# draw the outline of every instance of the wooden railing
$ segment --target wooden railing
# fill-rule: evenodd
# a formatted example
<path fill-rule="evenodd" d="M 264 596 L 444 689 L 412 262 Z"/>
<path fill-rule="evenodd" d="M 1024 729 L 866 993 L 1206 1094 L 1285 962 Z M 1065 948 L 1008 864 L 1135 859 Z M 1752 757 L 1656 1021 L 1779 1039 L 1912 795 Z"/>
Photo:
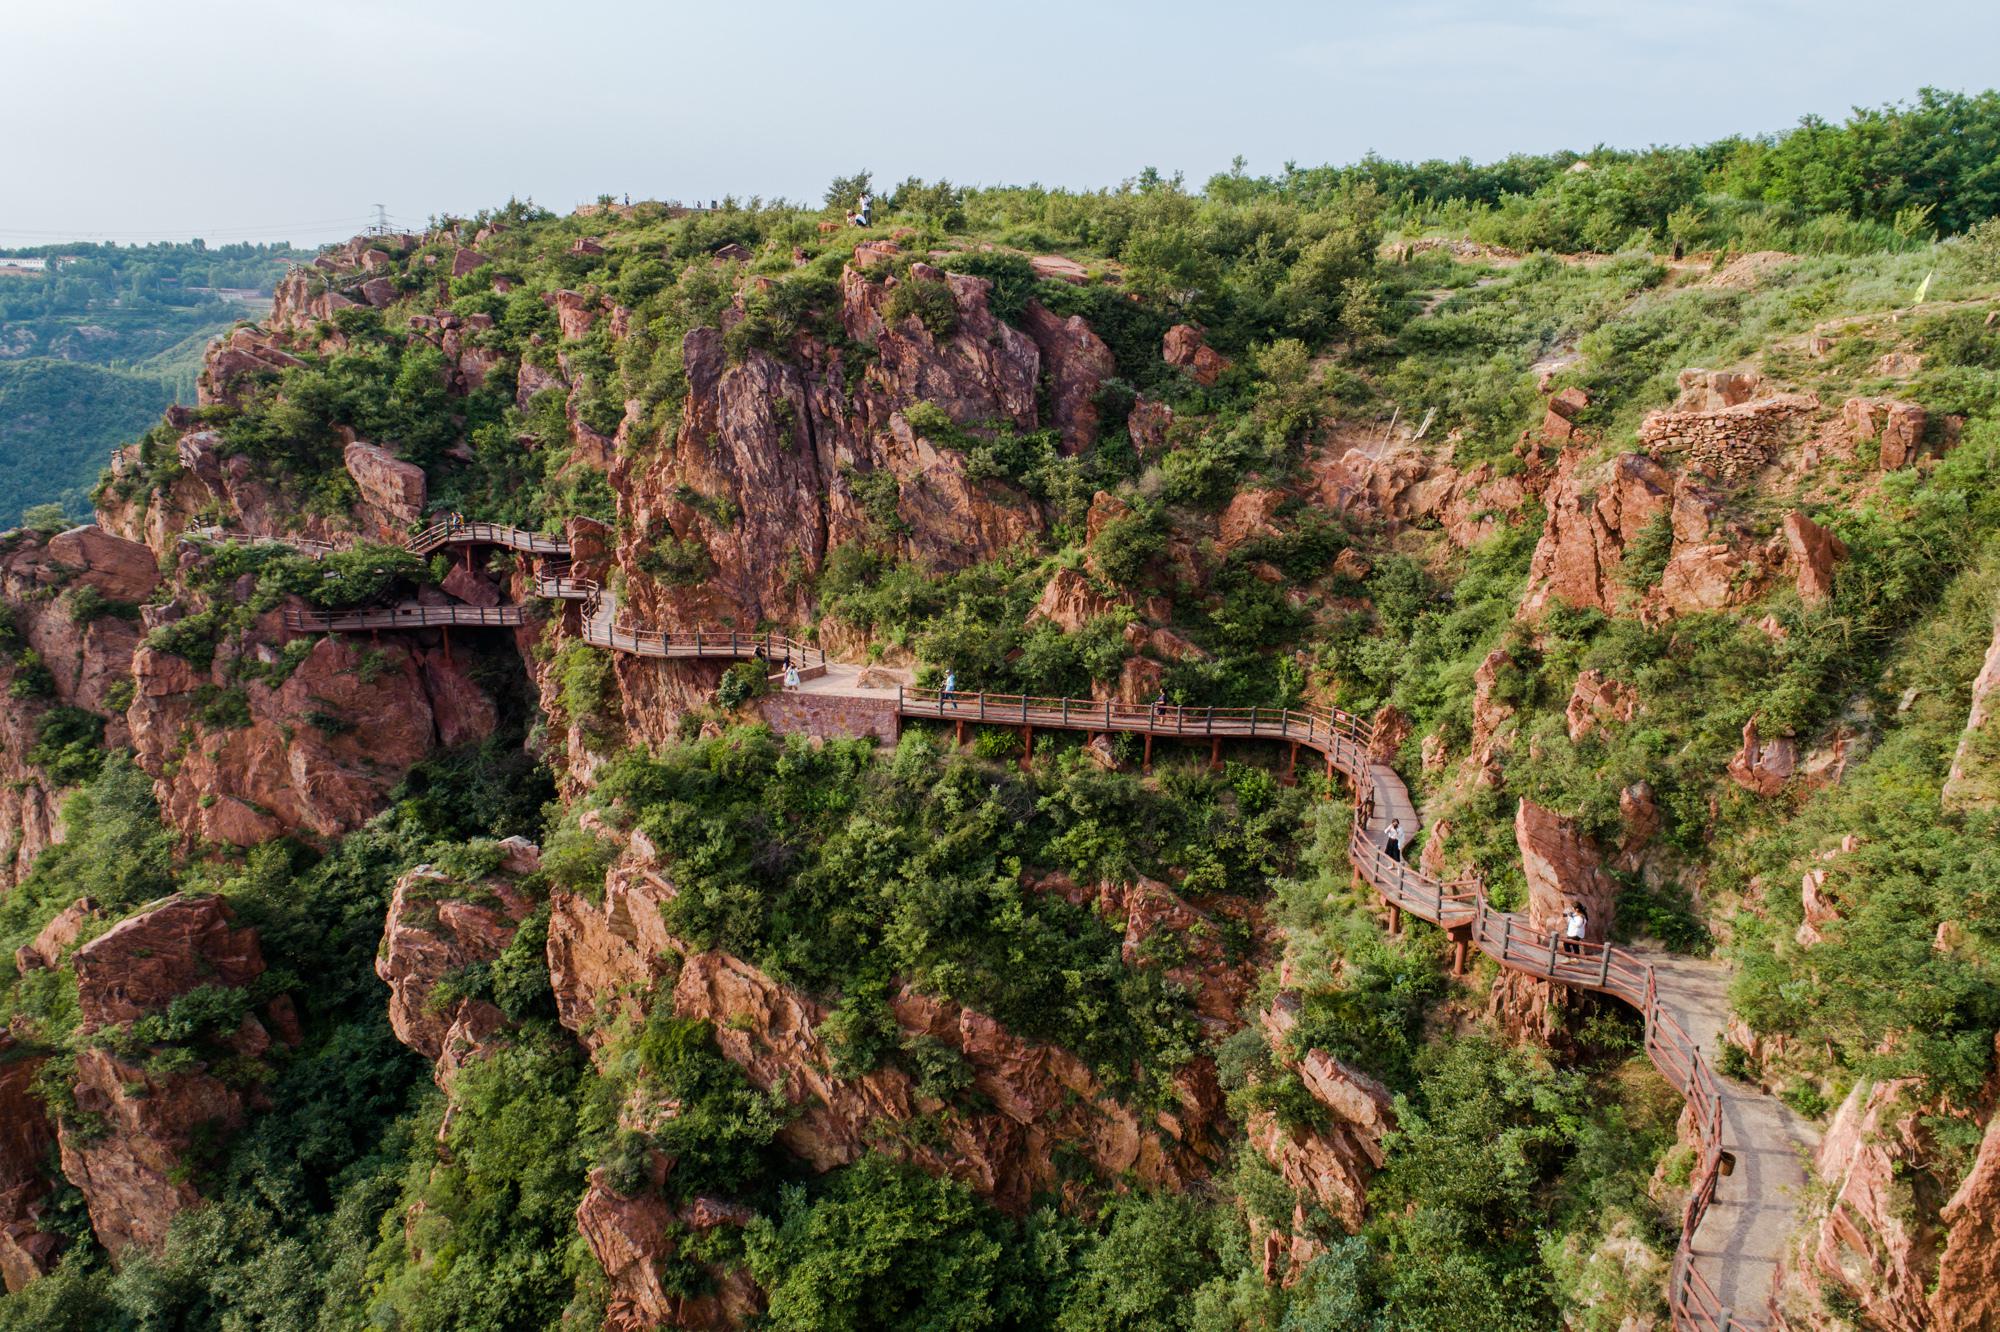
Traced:
<path fill-rule="evenodd" d="M 596 580 L 575 575 L 570 562 L 565 559 L 550 559 L 539 563 L 534 576 L 534 591 L 537 596 L 549 599 L 582 601 L 595 604 L 602 591 L 601 586 Z"/>
<path fill-rule="evenodd" d="M 284 535 L 259 535 L 234 532 L 219 526 L 204 526 L 196 519 L 190 521 L 185 531 L 189 535 L 212 541 L 233 542 L 243 545 L 281 545 L 316 559 L 351 548 L 351 543 L 338 543 L 300 536 Z"/>
<path fill-rule="evenodd" d="M 1721 1085 L 1693 1039 L 1660 1003 L 1655 969 L 1625 949 L 1596 941 L 1564 941 L 1556 931 L 1537 930 L 1525 915 L 1492 908 L 1478 880 L 1440 881 L 1384 851 L 1367 830 L 1377 772 L 1401 786 L 1392 770 L 1370 758 L 1374 730 L 1361 718 L 1336 710 L 1210 708 L 908 688 L 898 688 L 898 712 L 906 717 L 1001 725 L 1206 738 L 1266 738 L 1293 742 L 1321 753 L 1352 782 L 1356 806 L 1347 848 L 1356 874 L 1399 910 L 1422 918 L 1464 939 L 1504 967 L 1567 986 L 1612 994 L 1641 1012 L 1647 1057 L 1692 1107 L 1701 1147 L 1669 1282 L 1668 1302 L 1674 1326 L 1682 1332 L 1757 1332 L 1768 1324 L 1741 1316 L 1723 1303 L 1693 1261 L 1693 1242 L 1724 1170 Z"/>
<path fill-rule="evenodd" d="M 494 545 L 526 553 L 568 556 L 572 549 L 566 540 L 502 524 L 466 520 L 461 515 L 450 514 L 408 539 L 406 547 L 417 554 L 427 554 L 448 544 L 479 544 Z"/>
<path fill-rule="evenodd" d="M 525 608 L 517 605 L 482 607 L 463 605 L 435 606 L 411 603 L 393 607 L 322 613 L 287 609 L 283 619 L 285 630 L 292 632 L 356 632 L 456 627 L 512 627 L 525 623 Z"/>
<path fill-rule="evenodd" d="M 797 662 L 801 667 L 826 664 L 824 649 L 775 633 L 751 633 L 729 630 L 637 630 L 587 617 L 582 624 L 582 638 L 594 646 L 640 656 L 681 659 L 695 658 L 748 660 L 760 654 L 773 663 Z"/>

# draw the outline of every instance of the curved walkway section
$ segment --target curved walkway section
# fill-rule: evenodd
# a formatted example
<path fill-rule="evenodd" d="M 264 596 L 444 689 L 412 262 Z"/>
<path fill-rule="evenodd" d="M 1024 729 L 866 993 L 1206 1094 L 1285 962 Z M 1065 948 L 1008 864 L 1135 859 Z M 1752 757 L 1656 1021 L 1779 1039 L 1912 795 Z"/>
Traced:
<path fill-rule="evenodd" d="M 1760 1119 L 1746 1105 L 1771 1099 L 1727 1087 L 1676 1014 L 1679 974 L 1608 943 L 1583 943 L 1565 953 L 1556 934 L 1534 930 L 1525 915 L 1493 909 L 1475 881 L 1441 882 L 1384 853 L 1378 839 L 1392 817 L 1414 832 L 1418 813 L 1399 774 L 1371 754 L 1373 731 L 1363 719 L 1338 711 L 1131 706 L 1090 700 L 956 693 L 904 688 L 896 691 L 900 717 L 1182 738 L 1255 738 L 1282 741 L 1319 753 L 1351 782 L 1357 804 L 1347 850 L 1355 872 L 1394 907 L 1429 921 L 1508 968 L 1574 988 L 1613 994 L 1643 1015 L 1646 1054 L 1688 1102 L 1701 1144 L 1667 1296 L 1675 1328 L 1688 1332 L 1763 1329 L 1778 1256 L 1776 1246 L 1746 1243 L 1752 1231 L 1768 1234 L 1773 1228 L 1753 1219 L 1778 1210 L 1790 1216 L 1791 1200 L 1757 1194 L 1768 1173 L 1734 1168 L 1749 1153 L 1773 1147 L 1737 1136 Z"/>
<path fill-rule="evenodd" d="M 1731 1086 L 1714 1073 L 1714 1033 L 1726 1018 L 1719 970 L 1686 958 L 1649 959 L 1610 944 L 1585 942 L 1566 952 L 1556 934 L 1536 930 L 1525 915 L 1493 909 L 1476 880 L 1439 881 L 1384 853 L 1379 836 L 1392 817 L 1413 833 L 1420 819 L 1401 777 L 1374 754 L 1370 724 L 1342 711 L 1130 705 L 1099 700 L 847 686 L 844 672 L 817 683 L 828 691 L 894 701 L 896 717 L 1020 727 L 1031 742 L 1034 728 L 1142 735 L 1150 748 L 1154 737 L 1209 741 L 1216 756 L 1223 739 L 1266 739 L 1291 744 L 1294 769 L 1300 748 L 1323 756 L 1327 775 L 1348 777 L 1356 806 L 1347 850 L 1355 872 L 1392 906 L 1443 928 L 1464 953 L 1475 947 L 1504 967 L 1563 986 L 1613 995 L 1642 1013 L 1646 1055 L 1687 1101 L 1700 1146 L 1667 1293 L 1673 1325 L 1682 1332 L 1751 1332 L 1765 1328 L 1779 1253 L 1802 1179 L 1785 1113 L 1772 1098 Z M 424 554 L 448 545 L 490 544 L 549 558 L 534 575 L 538 595 L 583 603 L 580 637 L 602 649 L 661 659 L 769 659 L 828 674 L 824 650 L 777 633 L 635 629 L 618 624 L 616 600 L 592 581 L 575 578 L 568 567 L 569 543 L 525 530 L 450 516 L 409 540 L 409 549 Z M 284 625 L 295 632 L 521 625 L 524 607 L 406 606 L 328 614 L 288 611 Z"/>

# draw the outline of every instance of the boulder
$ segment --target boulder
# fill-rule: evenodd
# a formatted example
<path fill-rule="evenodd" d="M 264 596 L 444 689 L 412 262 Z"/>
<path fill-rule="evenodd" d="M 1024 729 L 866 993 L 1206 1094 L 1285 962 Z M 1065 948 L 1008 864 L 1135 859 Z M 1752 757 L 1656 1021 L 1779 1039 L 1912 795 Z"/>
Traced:
<path fill-rule="evenodd" d="M 1167 331 L 1163 340 L 1163 356 L 1168 364 L 1187 369 L 1195 380 L 1204 387 L 1213 386 L 1231 366 L 1230 361 L 1206 345 L 1202 330 L 1190 324 L 1176 324 Z"/>
<path fill-rule="evenodd" d="M 459 601 L 476 607 L 489 608 L 499 605 L 502 600 L 500 589 L 489 577 L 462 563 L 454 563 L 440 584 L 441 589 Z"/>
<path fill-rule="evenodd" d="M 1798 763 L 1798 745 L 1791 737 L 1780 737 L 1766 741 L 1760 738 L 1754 716 L 1744 725 L 1740 750 L 1729 762 L 1727 770 L 1731 779 L 1744 789 L 1767 798 L 1779 794 L 1796 771 Z"/>
<path fill-rule="evenodd" d="M 34 970 L 58 968 L 61 964 L 65 953 L 79 936 L 85 924 L 102 917 L 95 901 L 88 897 L 82 897 L 68 905 L 45 925 L 30 943 L 16 950 L 17 971 L 23 976 Z"/>
<path fill-rule="evenodd" d="M 1783 529 L 1799 595 L 1807 606 L 1822 605 L 1831 595 L 1834 568 L 1847 557 L 1847 548 L 1839 539 L 1801 512 L 1793 511 L 1785 516 Z"/>
<path fill-rule="evenodd" d="M 1095 590 L 1083 573 L 1073 569 L 1058 569 L 1026 620 L 1031 625 L 1043 620 L 1055 624 L 1066 632 L 1076 632 L 1091 620 L 1103 615 L 1119 613 L 1122 609 L 1119 604 Z"/>
<path fill-rule="evenodd" d="M 663 1267 L 675 1261 L 682 1234 L 747 1223 L 753 1214 L 738 1206 L 701 1198 L 677 1210 L 650 1187 L 632 1197 L 614 1191 L 602 1170 L 595 1170 L 577 1212 L 577 1227 L 604 1273 L 610 1287 L 603 1332 L 642 1332 L 654 1328 L 721 1329 L 744 1327 L 762 1311 L 761 1294 L 743 1269 L 704 1264 L 704 1290 L 690 1294 L 682 1280 L 670 1287 L 663 1279 Z"/>
<path fill-rule="evenodd" d="M 1572 742 L 1581 740 L 1598 726 L 1612 721 L 1625 722 L 1632 720 L 1638 704 L 1637 690 L 1608 678 L 1599 670 L 1591 668 L 1581 672 L 1575 682 L 1565 713 L 1567 733 Z"/>
<path fill-rule="evenodd" d="M 160 581 L 159 560 L 150 548 L 141 543 L 120 538 L 92 524 L 68 530 L 50 537 L 45 551 L 49 560 L 65 568 L 70 584 L 91 586 L 110 600 L 139 604 L 148 599 Z"/>
<path fill-rule="evenodd" d="M 426 497 L 426 479 L 422 468 L 396 458 L 391 452 L 377 445 L 357 440 L 347 443 L 344 453 L 345 467 L 361 495 L 360 515 L 365 532 L 378 539 L 395 541 L 422 518 Z"/>
<path fill-rule="evenodd" d="M 1548 400 L 1542 430 L 1543 436 L 1551 440 L 1566 442 L 1576 437 L 1576 420 L 1591 403 L 1588 394 L 1580 388 L 1570 387 L 1557 392 Z"/>
<path fill-rule="evenodd" d="M 132 1020 L 165 1007 L 170 1001 L 196 987 L 211 985 L 236 987 L 250 983 L 266 970 L 255 928 L 235 926 L 228 904 L 218 896 L 176 894 L 124 921 L 78 950 L 73 959 L 83 1031 Z"/>
<path fill-rule="evenodd" d="M 1252 540 L 1280 535 L 1274 517 L 1285 501 L 1284 492 L 1272 489 L 1245 489 L 1234 496 L 1220 518 L 1217 544 L 1224 551 L 1232 550 Z"/>

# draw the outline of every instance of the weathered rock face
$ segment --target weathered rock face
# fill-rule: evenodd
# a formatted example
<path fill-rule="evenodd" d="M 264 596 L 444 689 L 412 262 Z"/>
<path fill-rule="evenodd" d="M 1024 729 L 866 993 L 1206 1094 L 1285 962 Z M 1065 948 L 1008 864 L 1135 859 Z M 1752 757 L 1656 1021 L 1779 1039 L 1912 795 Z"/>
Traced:
<path fill-rule="evenodd" d="M 440 652 L 423 653 L 395 643 L 373 647 L 331 635 L 320 640 L 297 668 L 277 686 L 256 680 L 240 687 L 248 724 L 222 728 L 202 721 L 202 700 L 211 692 L 235 688 L 228 673 L 233 654 L 247 653 L 275 661 L 270 643 L 283 637 L 274 611 L 243 644 L 224 644 L 205 672 L 178 656 L 142 647 L 133 658 L 137 693 L 128 714 L 138 766 L 153 776 L 164 816 L 186 835 L 232 845 L 249 846 L 293 831 L 330 838 L 372 817 L 402 774 L 440 742 L 460 742 L 491 731 L 494 712 L 476 685 Z M 183 746 L 188 731 L 196 742 Z"/>
<path fill-rule="evenodd" d="M 1605 677 L 1601 671 L 1591 668 L 1580 673 L 1573 687 L 1572 695 L 1565 709 L 1567 735 L 1573 741 L 1579 740 L 1601 725 L 1611 722 L 1626 722 L 1632 720 L 1638 705 L 1637 692 L 1629 686 Z"/>
<path fill-rule="evenodd" d="M 1846 545 L 1803 513 L 1791 512 L 1784 518 L 1783 529 L 1799 595 L 1806 606 L 1822 605 L 1832 594 L 1833 569 L 1847 556 Z"/>
<path fill-rule="evenodd" d="M 1973 684 L 1970 711 L 1941 794 L 1944 805 L 1951 809 L 1988 808 L 2000 803 L 2000 741 L 1995 737 L 1993 692 L 2000 687 L 2000 618 L 1996 618 L 1994 633 L 1981 668 Z"/>
<path fill-rule="evenodd" d="M 1935 1328 L 1990 1332 L 2000 1328 L 2000 1282 L 1994 1279 L 2000 1271 L 2000 1112 L 1988 1122 L 1974 1166 L 1942 1209 L 1941 1216 L 1947 1235 L 1930 1301 Z"/>
<path fill-rule="evenodd" d="M 1028 617 L 1028 624 L 1046 620 L 1068 632 L 1074 632 L 1099 616 L 1119 613 L 1121 609 L 1117 602 L 1095 590 L 1081 572 L 1071 569 L 1059 569 L 1051 578 L 1042 595 Z"/>
<path fill-rule="evenodd" d="M 176 997 L 202 985 L 244 986 L 263 973 L 265 966 L 255 928 L 236 927 L 226 902 L 218 896 L 176 896 L 124 921 L 80 949 L 72 959 L 84 1031 L 131 1020 L 161 1008 Z"/>
<path fill-rule="evenodd" d="M 52 1267 L 60 1249 L 59 1237 L 39 1228 L 50 1186 L 43 1173 L 44 1163 L 57 1138 L 42 1102 L 31 1087 L 43 1060 L 19 1055 L 12 1037 L 0 1031 L 0 1278 L 8 1292 L 16 1292 Z"/>
<path fill-rule="evenodd" d="M 1250 1144 L 1268 1159 L 1290 1186 L 1310 1196 L 1351 1233 L 1358 1230 L 1366 1216 L 1366 1184 L 1385 1159 L 1383 1139 L 1396 1126 L 1389 1094 L 1378 1082 L 1315 1048 L 1291 1065 L 1308 1091 L 1328 1111 L 1327 1122 L 1318 1128 L 1286 1128 L 1269 1112 L 1254 1113 L 1247 1127 Z M 1279 1058 L 1286 1059 L 1289 1036 L 1296 1024 L 1297 996 L 1283 993 L 1261 1017 L 1266 1035 Z"/>
<path fill-rule="evenodd" d="M 475 886 L 456 885 L 449 877 L 424 865 L 402 874 L 394 887 L 375 973 L 390 987 L 389 1014 L 392 1029 L 403 1044 L 434 1060 L 441 1086 L 457 1068 L 477 1057 L 489 1040 L 507 1024 L 504 1013 L 488 1001 L 459 996 L 444 1004 L 434 1001 L 439 981 L 477 963 L 490 962 L 503 954 L 534 904 L 506 879 L 494 878 Z"/>
<path fill-rule="evenodd" d="M 678 1209 L 652 1191 L 631 1198 L 615 1192 L 600 1171 L 594 1172 L 577 1214 L 578 1227 L 609 1280 L 611 1291 L 603 1332 L 641 1332 L 653 1328 L 717 1329 L 741 1327 L 762 1310 L 761 1293 L 741 1268 L 708 1269 L 713 1289 L 693 1295 L 668 1291 L 661 1281 L 658 1264 L 672 1257 L 678 1248 L 677 1232 L 714 1230 L 717 1226 L 746 1224 L 752 1215 L 746 1208 L 702 1197 Z"/>
<path fill-rule="evenodd" d="M 1516 665 L 1504 648 L 1495 647 L 1474 672 L 1473 724 L 1469 759 L 1475 767 L 1489 774 L 1489 784 L 1497 780 L 1497 753 L 1503 725 L 1514 716 L 1516 710 L 1512 703 L 1500 697 L 1500 681 L 1503 673 Z"/>
<path fill-rule="evenodd" d="M 1232 363 L 1207 345 L 1202 330 L 1190 324 L 1178 324 L 1169 329 L 1163 338 L 1163 356 L 1167 363 L 1187 369 L 1196 382 L 1206 387 L 1214 385 Z"/>
<path fill-rule="evenodd" d="M 1546 497 L 1547 519 L 1531 561 L 1530 580 L 1520 613 L 1531 618 L 1551 602 L 1615 612 L 1621 599 L 1617 573 L 1625 548 L 1667 507 L 1673 488 L 1671 476 L 1656 462 L 1642 454 L 1622 454 L 1600 472 L 1586 467 L 1582 453 L 1564 455 Z"/>
<path fill-rule="evenodd" d="M 1130 884 L 1100 883 L 1096 900 L 1097 910 L 1111 920 L 1124 922 L 1123 960 L 1130 967 L 1148 966 L 1149 941 L 1162 937 L 1175 941 L 1182 958 L 1165 973 L 1194 996 L 1198 1013 L 1209 1028 L 1226 1032 L 1242 1025 L 1242 1008 L 1256 980 L 1260 959 L 1251 956 L 1231 961 L 1214 916 L 1190 905 L 1163 882 L 1141 878 Z"/>
<path fill-rule="evenodd" d="M 104 1131 L 85 1133 L 64 1122 L 59 1130 L 62 1172 L 84 1195 L 95 1234 L 116 1261 L 129 1247 L 158 1248 L 174 1216 L 201 1199 L 184 1171 L 189 1150 L 198 1139 L 235 1130 L 244 1120 L 241 1095 L 204 1071 L 183 1071 L 158 1079 L 140 1062 L 129 1062 L 105 1049 L 92 1047 L 78 1054 L 75 1099 L 79 1114 L 95 1117 Z"/>
<path fill-rule="evenodd" d="M 247 327 L 239 327 L 210 347 L 197 383 L 197 404 L 236 403 L 241 398 L 246 381 L 266 379 L 284 370 L 302 364 L 298 359 L 276 346 L 274 337 Z M 354 304 L 343 297 L 329 296 L 343 305 Z"/>
<path fill-rule="evenodd" d="M 619 553 L 632 608 L 666 625 L 719 619 L 801 621 L 809 609 L 809 579 L 833 547 L 865 541 L 893 544 L 907 557 L 947 569 L 991 557 L 1043 528 L 1038 507 L 1004 486 L 967 477 L 965 455 L 928 437 L 905 414 L 920 401 L 940 409 L 965 431 L 1036 428 L 1036 385 L 1044 363 L 1034 340 L 990 314 L 987 281 L 916 265 L 908 278 L 948 291 L 957 315 L 948 334 L 933 333 L 915 314 L 893 321 L 887 314 L 896 282 L 851 267 L 843 273 L 841 315 L 848 337 L 872 347 L 876 357 L 863 373 L 850 377 L 841 350 L 803 337 L 784 361 L 757 350 L 729 366 L 719 329 L 694 329 L 682 348 L 690 392 L 675 449 L 659 456 L 621 453 L 611 468 L 622 516 Z M 1058 320 L 1047 330 L 1065 349 L 1055 407 L 1073 437 L 1092 427 L 1093 352 L 1080 331 Z M 711 571 L 698 585 L 661 585 L 649 572 L 657 544 L 669 537 L 701 547 Z"/>
<path fill-rule="evenodd" d="M 398 459 L 383 447 L 359 440 L 346 443 L 344 455 L 346 469 L 360 493 L 361 501 L 357 514 L 366 533 L 378 540 L 398 540 L 422 517 L 426 496 L 426 479 L 422 468 Z"/>
<path fill-rule="evenodd" d="M 1798 764 L 1798 745 L 1792 737 L 1760 738 L 1754 716 L 1744 725 L 1741 748 L 1728 765 L 1728 775 L 1737 785 L 1758 795 L 1768 797 L 1777 795 L 1796 772 Z"/>
<path fill-rule="evenodd" d="M 96 904 L 90 897 L 83 897 L 70 904 L 49 921 L 30 943 L 16 949 L 16 965 L 18 973 L 25 975 L 34 970 L 53 969 L 61 965 L 64 955 L 80 935 L 85 924 L 99 916 Z"/>
<path fill-rule="evenodd" d="M 1917 1172 L 1928 1153 L 1912 1117 L 1898 1114 L 1899 1103 L 1913 1091 L 1913 1083 L 1898 1081 L 1857 1084 L 1832 1119 L 1817 1151 L 1816 1172 L 1832 1191 L 1825 1209 L 1804 1232 L 1781 1270 L 1775 1303 L 1788 1327 L 1820 1328 L 1821 1291 L 1831 1286 L 1859 1304 L 1869 1326 L 1901 1332 L 1926 1332 L 1933 1327 L 1925 1283 L 1936 1259 L 1936 1233 L 1909 1197 L 1904 1179 Z M 1978 1324 L 1935 1324 L 1956 1330 Z"/>
<path fill-rule="evenodd" d="M 1116 375 L 1116 363 L 1109 348 L 1081 316 L 1060 317 L 1048 311 L 1037 301 L 1029 301 L 1025 317 L 1025 331 L 1035 343 L 1050 379 L 1050 423 L 1060 431 L 1065 451 L 1074 455 L 1096 441 L 1101 414 L 1095 400 L 1105 381 Z"/>
<path fill-rule="evenodd" d="M 1587 917 L 1586 938 L 1596 941 L 1604 940 L 1615 911 L 1617 884 L 1601 869 L 1599 853 L 1573 822 L 1524 798 L 1516 809 L 1515 832 L 1530 893 L 1526 911 L 1530 929 L 1545 943 L 1561 929 L 1565 913 L 1573 903 L 1582 907 Z M 1490 997 L 1489 1014 L 1517 1038 L 1530 1037 L 1547 1043 L 1560 1037 L 1564 1015 L 1574 1001 L 1568 988 L 1509 969 L 1496 978 Z"/>

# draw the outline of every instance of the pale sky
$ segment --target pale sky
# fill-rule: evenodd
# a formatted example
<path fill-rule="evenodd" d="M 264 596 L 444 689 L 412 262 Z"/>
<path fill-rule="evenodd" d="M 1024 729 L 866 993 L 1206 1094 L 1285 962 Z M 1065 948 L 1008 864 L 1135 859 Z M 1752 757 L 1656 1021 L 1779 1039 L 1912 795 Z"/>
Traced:
<path fill-rule="evenodd" d="M 1254 172 L 1353 160 L 1369 150 L 1407 159 L 1687 142 L 1786 128 L 1808 111 L 1838 120 L 1851 107 L 1909 98 L 1923 85 L 1973 92 L 2000 81 L 2000 3 L 1967 0 L 1885 6 L 1877 0 L 1563 0 L 1292 3 L 1090 0 L 858 5 L 775 0 L 477 0 L 4 0 L 0 27 L 0 245 L 84 238 L 329 241 L 360 230 L 378 202 L 404 224 L 526 197 L 560 211 L 608 192 L 640 198 L 786 197 L 816 202 L 830 177 L 868 168 L 883 185 L 914 175 L 977 184 L 1113 185 L 1149 165 L 1201 181 L 1242 153 Z"/>

